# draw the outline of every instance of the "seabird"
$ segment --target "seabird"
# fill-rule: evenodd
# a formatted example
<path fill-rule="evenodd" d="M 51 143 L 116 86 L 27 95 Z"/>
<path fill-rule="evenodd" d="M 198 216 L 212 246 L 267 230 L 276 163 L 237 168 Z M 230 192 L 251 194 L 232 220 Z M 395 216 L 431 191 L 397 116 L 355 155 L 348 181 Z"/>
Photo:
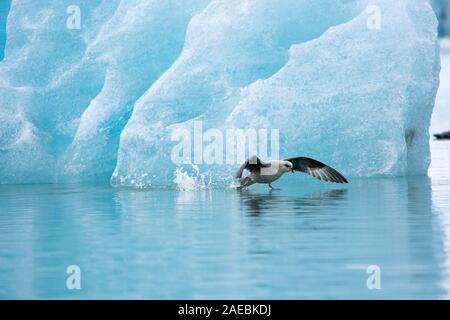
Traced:
<path fill-rule="evenodd" d="M 256 183 L 268 184 L 271 189 L 276 189 L 272 187 L 271 183 L 280 178 L 284 173 L 297 171 L 306 173 L 320 180 L 335 183 L 348 183 L 346 178 L 336 170 L 319 161 L 305 157 L 296 157 L 283 160 L 272 160 L 268 162 L 263 162 L 256 156 L 252 156 L 243 163 L 236 174 L 236 178 L 239 179 L 240 185 L 237 189 L 242 189 Z M 250 174 L 242 179 L 242 177 L 244 170 L 248 170 Z"/>

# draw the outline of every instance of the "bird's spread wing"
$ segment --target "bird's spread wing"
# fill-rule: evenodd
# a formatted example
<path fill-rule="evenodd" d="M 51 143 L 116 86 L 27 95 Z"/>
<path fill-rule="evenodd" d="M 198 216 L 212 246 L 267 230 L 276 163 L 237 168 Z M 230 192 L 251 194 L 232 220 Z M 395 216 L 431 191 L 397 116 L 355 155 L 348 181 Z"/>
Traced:
<path fill-rule="evenodd" d="M 341 174 L 336 170 L 316 160 L 310 158 L 304 157 L 298 157 L 294 158 L 285 159 L 293 164 L 293 170 L 303 172 L 308 174 L 318 179 L 330 182 L 337 183 L 348 183 L 347 179 Z"/>
<path fill-rule="evenodd" d="M 270 163 L 265 163 L 262 161 L 256 156 L 252 156 L 243 163 L 239 169 L 236 174 L 236 178 L 238 179 L 242 178 L 242 175 L 245 169 L 250 170 L 248 171 L 252 172 L 259 169 L 263 167 L 270 167 Z"/>

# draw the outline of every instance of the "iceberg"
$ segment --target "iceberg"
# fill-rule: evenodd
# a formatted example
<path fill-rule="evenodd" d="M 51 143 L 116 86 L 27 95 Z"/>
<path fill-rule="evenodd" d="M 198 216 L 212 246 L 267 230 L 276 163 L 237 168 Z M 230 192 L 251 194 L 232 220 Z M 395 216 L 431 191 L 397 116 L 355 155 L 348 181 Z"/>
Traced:
<path fill-rule="evenodd" d="M 64 152 L 60 176 L 73 180 L 74 176 L 82 180 L 109 179 L 116 163 L 119 136 L 130 116 L 136 101 L 174 62 L 181 51 L 187 26 L 193 13 L 205 6 L 206 1 L 183 1 L 181 6 L 180 1 L 142 1 L 122 1 L 112 16 L 101 28 L 95 40 L 90 43 L 86 50 L 84 60 L 104 63 L 104 78 L 102 88 L 83 112 L 79 120 L 76 132 L 70 145 Z"/>
<path fill-rule="evenodd" d="M 70 1 L 50 1 L 12 0 L 7 19 L 5 56 L 0 65 L 0 183 L 89 181 L 129 187 L 170 186 L 187 179 L 201 184 L 228 185 L 238 163 L 246 154 L 240 154 L 228 162 L 227 132 L 245 130 L 269 134 L 271 147 L 277 142 L 279 156 L 306 155 L 328 162 L 350 177 L 396 176 L 426 173 L 429 163 L 428 129 L 439 82 L 439 59 L 436 16 L 428 0 L 338 0 L 299 1 L 295 0 L 188 0 L 79 1 L 79 18 Z M 196 149 L 196 131 L 200 126 L 202 155 L 194 149 L 182 164 L 174 160 L 174 150 L 181 144 L 174 134 L 181 132 L 193 135 L 184 146 Z M 78 27 L 70 28 L 67 21 L 73 18 L 80 19 Z M 206 152 L 214 155 L 219 161 L 208 161 Z"/>
<path fill-rule="evenodd" d="M 270 65 L 268 61 L 275 61 L 273 50 L 263 48 L 264 38 L 255 47 L 265 50 L 249 57 L 248 40 L 269 33 L 263 28 L 274 29 L 275 19 L 251 21 L 251 25 L 261 29 L 253 29 L 241 23 L 243 30 L 225 30 L 228 36 L 226 41 L 209 40 L 203 33 L 208 21 L 225 21 L 225 11 L 210 6 L 190 24 L 184 50 L 177 61 L 135 105 L 133 115 L 122 133 L 118 162 L 112 181 L 119 185 L 137 185 L 164 184 L 176 167 L 170 157 L 174 145 L 169 136 L 175 126 L 185 126 L 187 131 L 192 131 L 193 120 L 202 119 L 204 127 L 239 128 L 263 128 L 280 130 L 280 154 L 285 156 L 301 154 L 316 157 L 336 165 L 348 175 L 362 177 L 381 175 L 400 175 L 425 173 L 429 163 L 428 140 L 428 127 L 438 84 L 439 62 L 438 45 L 436 41 L 436 19 L 427 1 L 379 1 L 377 4 L 382 16 L 380 28 L 367 29 L 371 11 L 352 12 L 349 8 L 367 8 L 368 2 L 353 3 L 342 11 L 351 15 L 335 16 L 341 23 L 317 16 L 316 20 L 332 22 L 328 31 L 315 39 L 316 35 L 308 34 L 301 25 L 291 28 L 305 34 L 301 43 L 294 39 L 283 47 L 278 44 L 274 48 L 285 49 L 286 60 L 281 59 L 280 68 L 243 70 L 255 64 Z M 211 173 L 215 181 L 231 175 L 229 166 L 212 167 L 205 164 L 199 171 Z M 240 10 L 232 9 L 233 20 Z M 257 9 L 245 21 L 256 19 L 253 14 Z M 214 27 L 216 38 L 219 27 Z M 288 12 L 298 12 L 293 7 Z M 336 7 L 330 12 L 340 12 Z M 252 78 L 242 79 L 242 74 L 247 76 Z M 246 32 L 255 33 L 247 37 Z"/>
<path fill-rule="evenodd" d="M 135 101 L 176 58 L 183 45 L 184 33 L 191 16 L 205 5 L 205 1 L 83 1 L 79 9 L 81 24 L 80 30 L 65 27 L 70 13 L 71 1 L 49 1 L 44 5 L 29 1 L 13 1 L 8 18 L 8 39 L 5 59 L 0 65 L 0 96 L 2 96 L 0 117 L 7 124 L 0 126 L 0 136 L 4 137 L 0 143 L 0 179 L 5 183 L 73 181 L 108 181 L 115 166 L 119 135 L 128 119 Z"/>

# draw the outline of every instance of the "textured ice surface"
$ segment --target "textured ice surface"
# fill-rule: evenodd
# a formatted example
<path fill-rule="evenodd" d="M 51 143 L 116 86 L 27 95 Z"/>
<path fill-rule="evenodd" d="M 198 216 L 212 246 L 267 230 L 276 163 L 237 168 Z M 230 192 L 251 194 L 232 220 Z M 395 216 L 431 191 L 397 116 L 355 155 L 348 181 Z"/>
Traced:
<path fill-rule="evenodd" d="M 203 26 L 209 21 L 226 20 L 226 11 L 214 9 L 221 19 L 206 10 L 191 23 L 183 53 L 174 65 L 136 104 L 133 114 L 122 135 L 118 164 L 112 182 L 129 185 L 163 184 L 174 169 L 169 157 L 173 144 L 169 137 L 174 124 L 191 128 L 191 119 L 202 118 L 204 127 L 239 128 L 280 128 L 281 155 L 303 154 L 319 158 L 337 166 L 347 174 L 354 176 L 370 176 L 382 174 L 402 175 L 409 173 L 425 173 L 428 165 L 428 137 L 427 130 L 437 86 L 438 60 L 436 37 L 436 22 L 430 7 L 425 1 L 378 2 L 382 13 L 382 25 L 380 30 L 367 30 L 367 13 L 362 13 L 349 22 L 332 28 L 318 39 L 297 45 L 295 40 L 286 47 L 287 61 L 282 60 L 282 67 L 268 77 L 270 70 L 254 68 L 259 72 L 243 72 L 239 68 L 275 60 L 270 49 L 249 57 L 247 53 L 255 51 L 244 47 L 239 42 L 250 31 L 252 40 L 268 33 L 264 31 L 265 23 L 273 24 L 276 19 L 265 20 L 261 23 L 250 23 L 262 29 L 251 28 L 241 24 L 243 29 L 222 31 L 229 33 L 227 41 L 211 41 L 203 35 Z M 214 178 L 226 176 L 226 168 L 214 168 Z M 232 19 L 236 19 L 239 9 L 233 9 Z M 222 25 L 212 29 L 221 31 L 226 27 Z M 241 74 L 255 76 L 242 80 Z M 204 165 L 200 171 L 208 171 L 211 167 Z M 300 25 L 292 30 L 305 30 Z M 244 21 L 256 19 L 252 15 Z M 296 10 L 287 10 L 295 14 Z"/>
<path fill-rule="evenodd" d="M 4 182 L 41 182 L 63 180 L 97 180 L 108 181 L 115 165 L 119 135 L 129 116 L 135 101 L 175 60 L 183 45 L 185 29 L 192 15 L 205 5 L 205 1 L 85 1 L 80 6 L 82 26 L 81 30 L 66 29 L 67 9 L 74 1 L 49 1 L 45 4 L 32 1 L 13 1 L 8 20 L 8 40 L 5 60 L 0 66 L 1 117 L 5 123 L 0 126 L 1 145 L 0 160 L 2 164 L 0 176 Z"/>
<path fill-rule="evenodd" d="M 76 176 L 85 178 L 90 175 L 97 177 L 110 177 L 115 165 L 120 133 L 127 122 L 131 113 L 135 102 L 172 64 L 176 59 L 182 48 L 187 25 L 193 13 L 204 6 L 206 1 L 191 0 L 182 2 L 176 1 L 122 1 L 112 17 L 103 25 L 96 39 L 86 48 L 85 59 L 89 61 L 94 60 L 104 64 L 104 79 L 103 86 L 99 92 L 84 111 L 80 119 L 74 139 L 64 155 L 63 164 L 63 172 L 70 177 Z"/>
<path fill-rule="evenodd" d="M 424 173 L 428 165 L 428 127 L 438 84 L 439 62 L 436 19 L 428 0 L 371 1 L 361 0 L 276 1 L 272 0 L 229 0 L 79 1 L 82 21 L 80 30 L 66 29 L 67 9 L 74 1 L 49 1 L 13 0 L 8 16 L 5 58 L 0 64 L 0 183 L 49 182 L 65 180 L 111 181 L 114 185 L 143 186 L 173 184 L 190 168 L 180 168 L 171 161 L 171 152 L 176 142 L 170 140 L 174 128 L 191 128 L 194 120 L 202 120 L 204 130 L 216 128 L 222 131 L 232 128 L 280 129 L 280 155 L 309 155 L 328 162 L 350 176 L 398 175 Z M 195 167 L 198 179 L 216 182 L 228 179 L 235 166 L 203 164 Z M 370 5 L 380 9 L 381 24 L 379 29 L 367 27 L 374 11 L 365 9 Z"/>

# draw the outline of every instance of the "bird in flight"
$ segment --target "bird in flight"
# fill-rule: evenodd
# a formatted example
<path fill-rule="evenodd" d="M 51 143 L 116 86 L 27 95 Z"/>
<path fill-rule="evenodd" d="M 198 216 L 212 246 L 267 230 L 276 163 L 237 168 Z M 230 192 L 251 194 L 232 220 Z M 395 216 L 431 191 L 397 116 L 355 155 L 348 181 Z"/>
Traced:
<path fill-rule="evenodd" d="M 242 189 L 250 186 L 256 183 L 264 184 L 268 184 L 271 189 L 276 189 L 270 184 L 280 178 L 285 172 L 295 172 L 297 171 L 306 173 L 320 180 L 335 183 L 348 183 L 347 179 L 340 173 L 336 170 L 319 161 L 305 157 L 296 157 L 283 160 L 272 160 L 268 162 L 263 162 L 256 156 L 252 156 L 243 163 L 237 172 L 236 177 L 239 181 L 238 189 Z M 244 170 L 248 170 L 250 174 L 244 178 L 242 178 Z"/>

